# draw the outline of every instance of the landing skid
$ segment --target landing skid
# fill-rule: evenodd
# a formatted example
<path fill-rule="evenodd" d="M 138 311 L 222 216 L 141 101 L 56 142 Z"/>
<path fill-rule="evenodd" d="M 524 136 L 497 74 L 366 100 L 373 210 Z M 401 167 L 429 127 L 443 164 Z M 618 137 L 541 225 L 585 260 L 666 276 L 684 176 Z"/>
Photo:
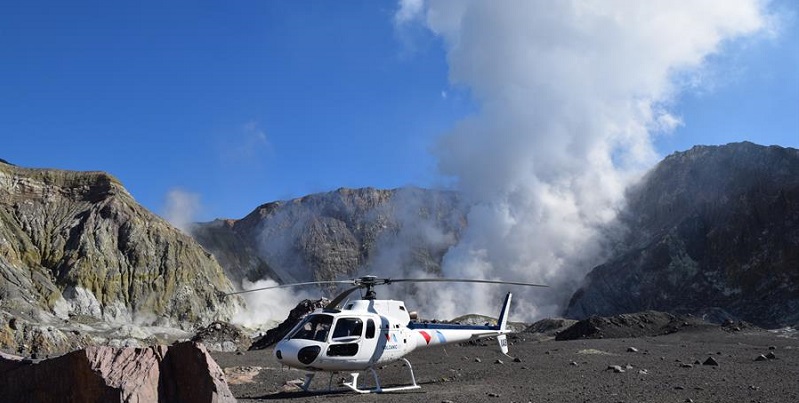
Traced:
<path fill-rule="evenodd" d="M 417 389 L 422 388 L 416 382 L 412 366 L 408 360 L 404 358 L 402 358 L 409 370 L 411 379 L 411 385 L 383 388 L 381 386 L 379 378 L 374 368 L 369 368 L 373 376 L 376 386 L 372 389 L 359 389 L 357 383 L 360 373 L 351 373 L 352 378 L 352 382 L 343 382 L 344 386 L 353 391 L 362 394 L 391 392 Z M 300 387 L 305 392 L 309 392 L 310 385 L 316 373 L 310 372 L 306 374 L 304 383 Z M 328 386 L 328 391 L 332 391 L 332 379 L 336 372 L 330 374 Z"/>
<path fill-rule="evenodd" d="M 379 378 L 374 368 L 369 368 L 374 378 L 376 387 L 373 389 L 358 389 L 357 382 L 359 373 L 351 373 L 352 378 L 352 382 L 344 382 L 343 385 L 356 392 L 361 394 L 374 393 L 379 393 L 399 391 L 417 389 L 421 388 L 416 382 L 412 367 L 410 363 L 407 359 L 403 358 L 402 359 L 406 364 L 409 369 L 412 384 L 410 385 L 386 388 L 382 388 L 380 384 Z"/>

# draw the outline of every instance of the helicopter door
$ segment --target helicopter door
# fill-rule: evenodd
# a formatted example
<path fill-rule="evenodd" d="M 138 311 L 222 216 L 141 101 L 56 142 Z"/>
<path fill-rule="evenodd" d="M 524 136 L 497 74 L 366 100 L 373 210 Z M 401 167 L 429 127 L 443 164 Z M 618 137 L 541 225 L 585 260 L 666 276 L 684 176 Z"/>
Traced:
<path fill-rule="evenodd" d="M 359 351 L 359 342 L 363 334 L 363 321 L 359 318 L 349 318 L 346 317 L 337 319 L 331 339 L 331 344 L 327 351 L 327 356 L 332 357 L 353 357 L 357 355 Z"/>
<path fill-rule="evenodd" d="M 377 353 L 380 332 L 379 327 L 379 322 L 376 323 L 372 318 L 366 319 L 364 336 L 361 342 L 361 351 L 358 355 L 359 360 L 373 360 L 377 358 L 376 351 Z"/>

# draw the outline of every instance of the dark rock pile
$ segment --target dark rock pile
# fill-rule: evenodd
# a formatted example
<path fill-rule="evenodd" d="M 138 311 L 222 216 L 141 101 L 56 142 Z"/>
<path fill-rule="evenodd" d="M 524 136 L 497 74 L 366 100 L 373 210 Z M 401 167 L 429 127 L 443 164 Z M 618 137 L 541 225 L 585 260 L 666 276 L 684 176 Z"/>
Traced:
<path fill-rule="evenodd" d="M 744 330 L 753 330 L 760 329 L 759 327 L 755 326 L 750 323 L 743 321 L 736 321 L 729 319 L 721 323 L 722 330 L 729 332 L 736 332 Z"/>
<path fill-rule="evenodd" d="M 523 333 L 535 333 L 547 336 L 554 336 L 563 330 L 575 324 L 577 321 L 572 319 L 554 318 L 546 318 L 536 322 L 524 329 Z"/>
<path fill-rule="evenodd" d="M 0 353 L 0 401 L 7 403 L 24 402 L 38 402 L 42 403 L 71 401 L 80 402 L 210 402 L 219 403 L 236 401 L 228 387 L 223 372 L 201 344 L 186 342 L 170 346 L 157 346 L 146 348 L 89 347 L 59 357 L 38 362 Z"/>
<path fill-rule="evenodd" d="M 325 298 L 314 300 L 307 299 L 300 302 L 295 308 L 291 310 L 286 320 L 275 328 L 268 330 L 266 334 L 254 341 L 250 347 L 250 350 L 260 350 L 272 346 L 284 337 L 304 316 L 318 308 L 324 308 L 331 302 Z"/>
<path fill-rule="evenodd" d="M 651 336 L 655 336 L 673 333 L 687 329 L 702 326 L 708 326 L 708 324 L 694 317 L 688 317 L 678 316 L 663 312 L 651 311 L 639 312 L 641 313 L 625 314 L 609 317 L 594 316 L 578 321 L 556 335 L 555 340 L 597 339 L 602 338 L 617 338 Z"/>
<path fill-rule="evenodd" d="M 190 341 L 203 343 L 210 350 L 227 352 L 244 351 L 248 350 L 251 344 L 251 339 L 240 327 L 226 322 L 216 321 L 205 327 L 199 329 Z"/>

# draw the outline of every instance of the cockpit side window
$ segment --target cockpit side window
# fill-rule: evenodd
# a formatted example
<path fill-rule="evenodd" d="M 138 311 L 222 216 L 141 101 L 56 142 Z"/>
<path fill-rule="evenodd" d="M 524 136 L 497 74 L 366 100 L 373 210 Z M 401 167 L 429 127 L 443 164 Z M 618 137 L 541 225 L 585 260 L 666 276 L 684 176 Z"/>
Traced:
<path fill-rule="evenodd" d="M 376 328 L 375 323 L 373 319 L 368 319 L 367 321 L 366 332 L 365 336 L 367 339 L 371 339 L 375 337 L 375 332 Z"/>
<path fill-rule="evenodd" d="M 363 323 L 360 319 L 356 318 L 339 318 L 336 323 L 335 328 L 333 332 L 333 339 L 350 337 L 357 338 L 361 336 L 363 331 Z"/>
<path fill-rule="evenodd" d="M 307 316 L 299 326 L 294 331 L 294 332 L 288 335 L 287 339 L 301 339 L 321 341 L 326 341 L 328 335 L 333 321 L 333 316 L 325 314 L 313 314 Z"/>

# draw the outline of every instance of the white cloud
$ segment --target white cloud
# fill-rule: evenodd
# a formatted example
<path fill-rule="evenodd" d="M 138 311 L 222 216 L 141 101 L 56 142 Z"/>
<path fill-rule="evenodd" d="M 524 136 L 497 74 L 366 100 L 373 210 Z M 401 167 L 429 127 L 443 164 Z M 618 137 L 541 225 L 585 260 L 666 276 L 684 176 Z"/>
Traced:
<path fill-rule="evenodd" d="M 223 160 L 238 164 L 257 162 L 258 158 L 271 151 L 272 147 L 268 139 L 266 132 L 257 121 L 250 121 L 239 128 L 238 132 L 232 134 L 226 139 L 222 146 L 223 150 L 222 154 Z"/>
<path fill-rule="evenodd" d="M 421 17 L 423 12 L 424 4 L 424 0 L 399 0 L 399 6 L 394 16 L 395 25 L 398 26 L 409 23 Z"/>
<path fill-rule="evenodd" d="M 526 317 L 555 313 L 574 286 L 599 258 L 603 250 L 597 228 L 611 221 L 622 204 L 624 189 L 658 158 L 651 142 L 655 132 L 672 130 L 681 120 L 667 110 L 687 82 L 699 80 L 707 57 L 721 51 L 725 42 L 766 30 L 768 22 L 763 3 L 755 0 L 703 1 L 463 1 L 430 1 L 420 10 L 402 1 L 395 21 L 419 21 L 445 41 L 451 83 L 467 86 L 481 107 L 478 113 L 460 122 L 440 140 L 436 151 L 441 172 L 456 178 L 461 189 L 473 203 L 467 232 L 445 258 L 445 275 L 450 277 L 477 276 L 550 283 L 556 291 L 525 293 Z M 458 302 L 460 311 L 478 310 L 500 298 L 490 291 L 471 293 L 477 297 Z M 465 287 L 451 295 L 464 295 Z"/>
<path fill-rule="evenodd" d="M 683 124 L 681 118 L 675 116 L 668 112 L 663 112 L 658 114 L 654 121 L 653 130 L 660 132 L 669 133 L 675 129 Z"/>

